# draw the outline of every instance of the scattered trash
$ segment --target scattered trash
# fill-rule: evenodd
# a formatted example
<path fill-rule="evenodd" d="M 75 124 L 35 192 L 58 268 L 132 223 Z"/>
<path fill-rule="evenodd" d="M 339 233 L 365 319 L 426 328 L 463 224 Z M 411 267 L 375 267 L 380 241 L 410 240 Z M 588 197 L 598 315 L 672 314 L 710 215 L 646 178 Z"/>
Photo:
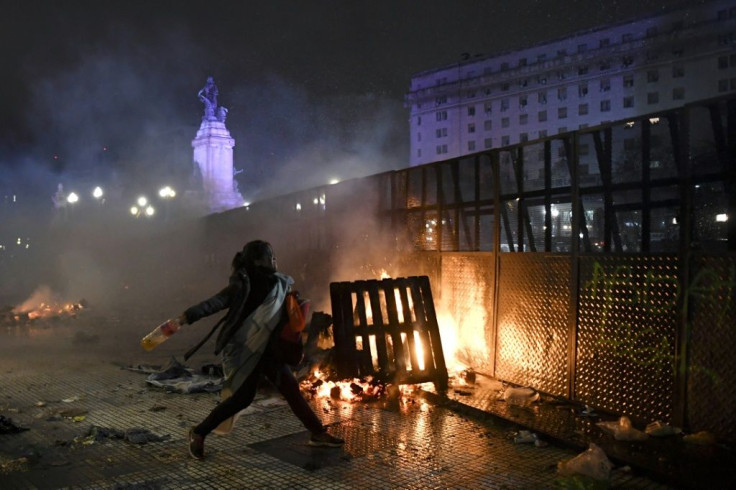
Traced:
<path fill-rule="evenodd" d="M 610 473 L 613 465 L 606 455 L 604 451 L 594 443 L 590 443 L 589 448 L 584 452 L 569 460 L 560 461 L 557 466 L 557 472 L 561 475 L 565 476 L 582 475 L 592 478 L 598 481 L 608 481 L 610 477 Z"/>
<path fill-rule="evenodd" d="M 703 445 L 711 445 L 716 443 L 717 441 L 716 437 L 711 433 L 707 431 L 701 431 L 696 433 L 683 436 L 683 441 L 694 444 Z"/>
<path fill-rule="evenodd" d="M 46 402 L 42 401 L 37 401 L 35 404 L 35 406 L 40 407 L 44 407 L 48 404 Z"/>
<path fill-rule="evenodd" d="M 75 422 L 80 422 L 86 419 L 88 412 L 87 410 L 76 408 L 72 408 L 74 409 L 69 409 L 61 411 L 58 415 L 64 418 L 70 419 Z"/>
<path fill-rule="evenodd" d="M 22 427 L 13 422 L 13 420 L 0 415 L 0 434 L 11 434 L 18 433 L 29 430 L 30 428 Z"/>
<path fill-rule="evenodd" d="M 614 439 L 620 441 L 640 441 L 648 438 L 647 434 L 633 427 L 629 418 L 623 415 L 618 421 L 602 422 L 598 422 L 596 425 L 600 427 L 606 433 L 613 435 Z"/>
<path fill-rule="evenodd" d="M 520 430 L 514 438 L 514 443 L 518 444 L 527 443 L 531 443 L 535 442 L 535 434 L 527 430 Z"/>
<path fill-rule="evenodd" d="M 598 417 L 598 415 L 593 408 L 586 404 L 584 409 L 581 411 L 580 415 L 584 417 Z"/>
<path fill-rule="evenodd" d="M 651 436 L 656 437 L 661 437 L 679 434 L 683 431 L 679 428 L 668 425 L 660 421 L 656 421 L 647 425 L 645 429 L 645 433 Z"/>
<path fill-rule="evenodd" d="M 534 402 L 538 401 L 540 399 L 540 395 L 533 388 L 522 388 L 508 387 L 501 396 L 501 399 L 512 405 L 527 406 Z"/>
<path fill-rule="evenodd" d="M 172 357 L 168 366 L 162 371 L 153 372 L 147 377 L 146 382 L 151 385 L 163 388 L 168 392 L 173 392 L 185 394 L 204 392 L 211 393 L 221 391 L 224 380 L 222 376 L 214 376 L 198 373 L 194 370 L 183 365 Z"/>
<path fill-rule="evenodd" d="M 141 428 L 133 428 L 122 430 L 107 428 L 94 425 L 90 427 L 89 434 L 85 437 L 75 439 L 75 441 L 84 445 L 90 445 L 97 442 L 101 442 L 106 439 L 121 439 L 129 443 L 141 445 L 151 442 L 162 442 L 169 439 L 171 435 L 160 436 L 153 434 L 149 430 Z"/>
<path fill-rule="evenodd" d="M 0 474 L 8 474 L 21 471 L 28 471 L 29 459 L 25 457 L 21 457 L 14 460 L 4 462 L 0 462 Z"/>
<path fill-rule="evenodd" d="M 475 384 L 476 378 L 476 373 L 470 368 L 469 367 L 468 369 L 461 371 L 458 376 L 468 384 L 473 385 L 471 384 Z"/>
<path fill-rule="evenodd" d="M 62 402 L 67 403 L 71 403 L 77 401 L 78 401 L 82 398 L 81 397 L 80 395 L 74 395 L 74 396 L 64 399 L 61 400 Z"/>

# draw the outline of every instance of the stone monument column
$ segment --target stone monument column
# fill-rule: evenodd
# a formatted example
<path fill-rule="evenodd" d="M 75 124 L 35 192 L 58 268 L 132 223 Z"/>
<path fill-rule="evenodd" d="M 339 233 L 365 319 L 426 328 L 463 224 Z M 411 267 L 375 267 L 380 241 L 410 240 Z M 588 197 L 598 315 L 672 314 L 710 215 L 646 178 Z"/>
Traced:
<path fill-rule="evenodd" d="M 205 86 L 198 92 L 198 97 L 204 104 L 204 113 L 200 127 L 192 143 L 194 160 L 198 166 L 202 179 L 204 204 L 211 213 L 220 212 L 243 205 L 243 198 L 235 187 L 233 167 L 233 153 L 234 141 L 226 127 L 225 122 L 227 114 L 227 108 L 217 106 L 217 99 L 218 91 L 212 77 L 209 77 Z"/>

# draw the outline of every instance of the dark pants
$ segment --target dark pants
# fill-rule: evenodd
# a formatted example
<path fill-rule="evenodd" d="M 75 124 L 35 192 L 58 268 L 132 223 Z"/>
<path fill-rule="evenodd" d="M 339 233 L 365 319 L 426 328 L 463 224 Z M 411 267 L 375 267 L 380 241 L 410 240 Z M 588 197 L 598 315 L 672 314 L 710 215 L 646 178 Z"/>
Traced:
<path fill-rule="evenodd" d="M 256 394 L 261 373 L 265 376 L 279 391 L 285 398 L 293 412 L 306 428 L 313 433 L 319 433 L 326 430 L 301 393 L 298 383 L 289 367 L 283 362 L 264 356 L 250 375 L 232 396 L 218 404 L 206 418 L 193 431 L 199 435 L 206 436 L 222 422 L 249 406 L 252 402 Z"/>

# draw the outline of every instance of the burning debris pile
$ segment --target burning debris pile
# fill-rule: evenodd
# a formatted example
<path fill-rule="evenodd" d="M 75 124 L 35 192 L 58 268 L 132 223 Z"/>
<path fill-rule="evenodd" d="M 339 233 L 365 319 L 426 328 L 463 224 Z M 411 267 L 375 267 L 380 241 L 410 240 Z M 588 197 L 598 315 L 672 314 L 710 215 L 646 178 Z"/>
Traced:
<path fill-rule="evenodd" d="M 11 327 L 29 325 L 39 322 L 47 322 L 51 323 L 61 320 L 71 318 L 76 318 L 80 311 L 88 308 L 89 306 L 86 300 L 82 299 L 77 302 L 64 302 L 57 300 L 48 288 L 42 286 L 33 293 L 29 298 L 19 305 L 15 306 L 6 305 L 0 308 L 0 326 Z"/>

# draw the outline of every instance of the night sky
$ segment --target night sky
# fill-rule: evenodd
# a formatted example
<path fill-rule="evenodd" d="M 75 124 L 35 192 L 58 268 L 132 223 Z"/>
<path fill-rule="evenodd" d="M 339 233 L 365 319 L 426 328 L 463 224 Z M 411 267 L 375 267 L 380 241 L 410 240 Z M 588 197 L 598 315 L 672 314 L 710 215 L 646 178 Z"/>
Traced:
<path fill-rule="evenodd" d="M 219 103 L 229 109 L 228 127 L 236 141 L 234 162 L 243 195 L 247 200 L 323 184 L 331 177 L 344 179 L 405 167 L 408 161 L 408 111 L 402 103 L 413 73 L 460 61 L 462 53 L 491 54 L 530 45 L 603 24 L 627 20 L 691 2 L 675 0 L 479 0 L 263 1 L 79 1 L 2 0 L 0 24 L 3 76 L 0 85 L 0 190 L 17 192 L 16 187 L 52 192 L 57 181 L 72 187 L 75 181 L 119 182 L 124 187 L 170 180 L 184 187 L 193 169 L 191 143 L 204 110 L 196 95 L 208 76 L 213 76 L 219 88 Z"/>

